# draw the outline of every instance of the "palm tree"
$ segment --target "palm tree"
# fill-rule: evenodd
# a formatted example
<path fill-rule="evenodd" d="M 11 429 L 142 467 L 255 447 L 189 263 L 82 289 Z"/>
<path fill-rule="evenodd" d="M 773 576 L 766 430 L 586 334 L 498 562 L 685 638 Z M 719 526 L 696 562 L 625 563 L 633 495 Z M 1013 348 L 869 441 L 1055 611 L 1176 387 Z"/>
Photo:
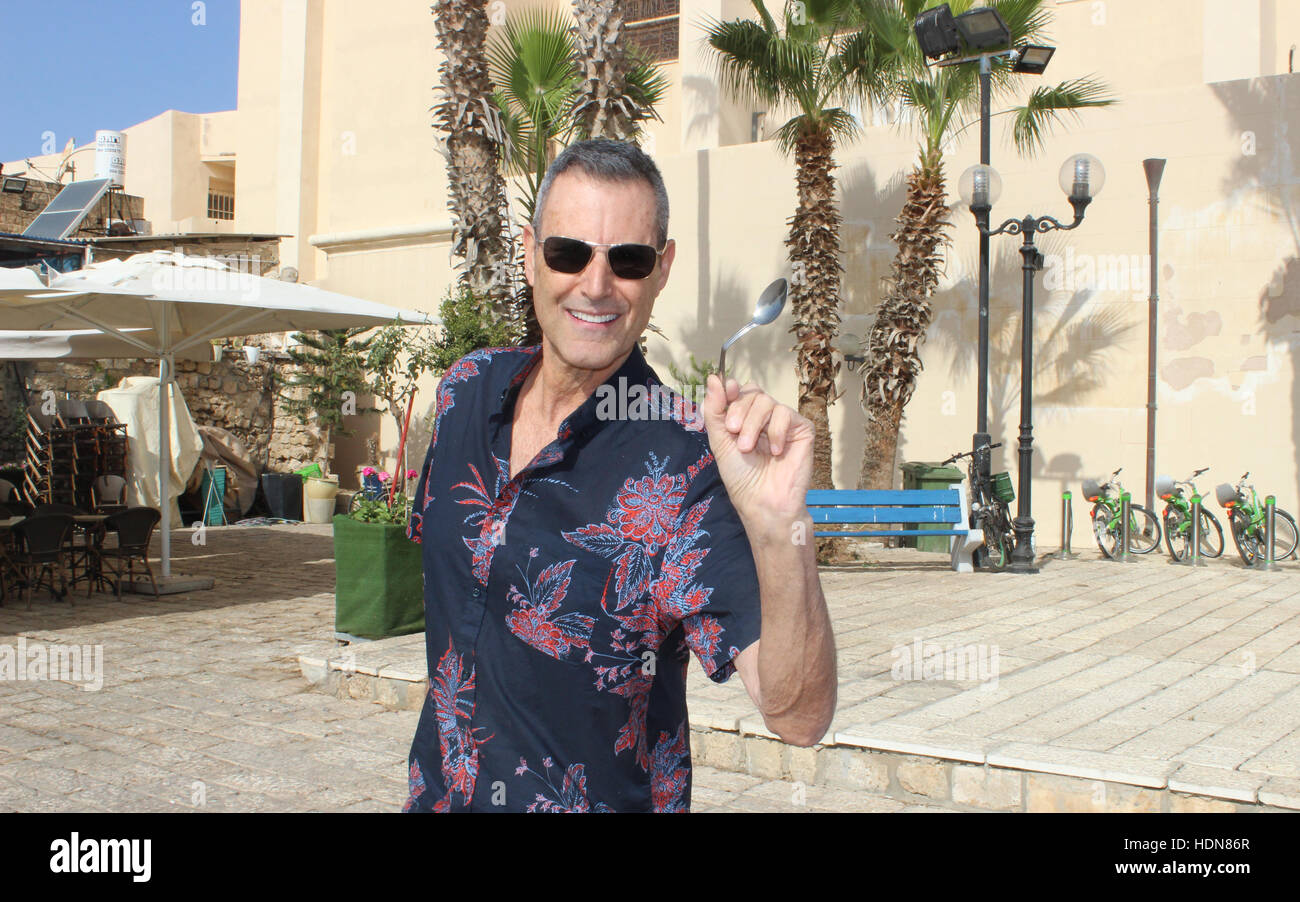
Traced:
<path fill-rule="evenodd" d="M 877 101 L 887 92 L 891 62 L 873 33 L 863 27 L 858 8 L 847 0 L 809 0 L 786 3 L 780 29 L 761 0 L 751 0 L 760 19 L 708 23 L 708 37 L 723 90 L 738 100 L 753 99 L 794 113 L 777 131 L 778 149 L 795 158 L 798 201 L 786 241 L 792 262 L 791 298 L 799 381 L 798 409 L 815 427 L 813 489 L 832 489 L 831 448 L 827 409 L 836 396 L 835 384 L 840 364 L 834 347 L 840 323 L 840 223 L 834 174 L 836 143 L 853 138 L 859 130 L 855 117 L 840 105 L 853 100 Z"/>
<path fill-rule="evenodd" d="M 582 78 L 572 22 L 559 11 L 531 8 L 509 16 L 487 51 L 493 80 L 498 88 L 493 100 L 501 115 L 508 151 L 504 159 L 507 173 L 524 178 L 524 194 L 519 198 L 524 222 L 533 219 L 536 195 L 547 168 L 562 147 L 572 138 L 582 136 L 583 125 L 577 113 L 583 102 Z M 658 118 L 655 108 L 667 91 L 669 82 L 660 69 L 633 49 L 624 56 L 632 63 L 623 82 L 622 101 L 639 111 L 628 123 L 630 138 L 638 137 L 644 120 Z M 531 289 L 523 278 L 521 259 L 516 269 L 515 329 L 525 345 L 541 340 L 531 304 Z"/>
<path fill-rule="evenodd" d="M 887 290 L 864 345 L 862 402 L 867 420 L 859 489 L 891 489 L 900 423 L 921 371 L 920 351 L 932 316 L 931 298 L 939 280 L 949 224 L 944 166 L 944 148 L 965 129 L 957 127 L 959 115 L 978 116 L 979 94 L 978 69 L 974 65 L 928 68 L 911 26 L 922 10 L 940 4 L 934 0 L 888 0 L 884 3 L 861 1 L 869 26 L 897 59 L 902 74 L 899 99 L 904 109 L 911 113 L 922 141 L 917 162 L 908 177 L 905 202 L 891 238 L 897 246 Z M 1102 82 L 1087 76 L 1034 90 L 1025 102 L 1003 112 L 1014 113 L 1013 138 L 1019 152 L 1029 154 L 1041 148 L 1048 129 L 1064 114 L 1115 103 Z M 1044 43 L 1051 16 L 1044 0 L 989 0 L 1010 28 L 1013 44 Z M 992 101 L 1012 93 L 1016 83 L 1008 60 L 993 62 Z M 948 0 L 954 14 L 961 14 L 974 5 L 973 0 Z"/>
<path fill-rule="evenodd" d="M 647 110 L 626 91 L 628 76 L 635 63 L 626 46 L 624 26 L 624 9 L 622 0 L 573 0 L 573 10 L 577 25 L 578 53 L 574 58 L 581 70 L 581 86 L 572 108 L 580 137 L 604 137 L 616 140 L 630 141 L 638 132 L 638 121 L 647 117 Z"/>
<path fill-rule="evenodd" d="M 431 8 L 444 61 L 440 66 L 440 99 L 434 108 L 435 126 L 443 133 L 452 218 L 452 254 L 463 258 L 461 280 L 491 308 L 490 313 L 499 318 L 509 314 L 510 282 L 505 277 L 512 254 L 506 228 L 505 189 L 499 166 L 503 134 L 499 114 L 491 102 L 492 89 L 485 53 L 487 26 L 486 0 L 434 0 Z"/>

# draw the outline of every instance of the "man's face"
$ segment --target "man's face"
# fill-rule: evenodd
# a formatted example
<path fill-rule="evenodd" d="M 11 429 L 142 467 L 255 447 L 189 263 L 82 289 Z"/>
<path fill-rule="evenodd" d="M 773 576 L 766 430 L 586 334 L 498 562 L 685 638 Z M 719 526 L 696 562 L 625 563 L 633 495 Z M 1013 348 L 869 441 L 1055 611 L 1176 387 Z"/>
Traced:
<path fill-rule="evenodd" d="M 570 275 L 551 270 L 545 262 L 539 242 L 555 235 L 603 245 L 630 243 L 656 246 L 654 192 L 643 181 L 615 182 L 594 179 L 579 170 L 570 170 L 556 177 L 549 190 L 539 236 L 528 225 L 524 229 L 526 278 L 533 289 L 534 308 L 543 334 L 544 352 L 570 368 L 601 373 L 614 367 L 630 352 L 649 322 L 655 299 L 666 282 L 675 252 L 674 242 L 668 242 L 652 273 L 643 280 L 618 278 L 609 267 L 606 248 L 595 249 L 584 271 Z"/>

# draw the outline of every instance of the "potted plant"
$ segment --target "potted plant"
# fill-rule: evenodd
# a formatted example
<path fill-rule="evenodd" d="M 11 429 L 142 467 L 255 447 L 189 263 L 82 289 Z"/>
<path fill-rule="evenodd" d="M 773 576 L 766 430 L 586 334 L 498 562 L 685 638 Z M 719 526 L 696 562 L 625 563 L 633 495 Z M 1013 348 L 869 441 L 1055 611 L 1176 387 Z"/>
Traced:
<path fill-rule="evenodd" d="M 420 632 L 424 627 L 422 562 L 420 546 L 405 537 L 412 502 L 402 493 L 390 494 L 387 489 L 392 477 L 387 473 L 378 473 L 385 490 L 378 498 L 359 497 L 348 515 L 340 514 L 333 517 L 336 576 L 336 632 L 347 636 L 374 639 Z"/>

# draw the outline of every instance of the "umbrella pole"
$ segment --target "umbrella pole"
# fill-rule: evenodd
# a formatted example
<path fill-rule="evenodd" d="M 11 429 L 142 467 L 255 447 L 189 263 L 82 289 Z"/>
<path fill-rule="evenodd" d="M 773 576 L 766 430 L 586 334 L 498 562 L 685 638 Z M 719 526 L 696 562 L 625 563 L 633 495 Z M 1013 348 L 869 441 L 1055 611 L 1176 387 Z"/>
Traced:
<path fill-rule="evenodd" d="M 409 429 L 409 424 L 413 408 L 415 392 L 414 387 L 410 396 L 397 456 L 397 468 L 400 472 L 401 482 L 405 493 L 406 471 L 404 459 L 404 450 Z M 397 474 L 394 475 L 390 489 L 389 508 L 395 499 L 396 489 L 398 482 Z"/>
<path fill-rule="evenodd" d="M 172 356 L 169 352 L 160 358 L 160 448 L 159 471 L 161 522 L 161 571 L 164 579 L 170 577 L 170 521 L 171 507 L 169 498 L 171 462 L 170 435 L 170 381 L 172 377 Z M 167 319 L 164 311 L 164 325 Z"/>

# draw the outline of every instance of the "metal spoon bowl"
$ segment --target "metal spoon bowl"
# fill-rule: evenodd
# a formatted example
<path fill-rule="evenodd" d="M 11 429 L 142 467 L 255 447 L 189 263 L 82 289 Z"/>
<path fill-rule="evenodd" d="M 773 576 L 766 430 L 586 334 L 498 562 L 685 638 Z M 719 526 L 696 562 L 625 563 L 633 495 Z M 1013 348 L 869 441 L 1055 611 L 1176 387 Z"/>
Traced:
<path fill-rule="evenodd" d="M 789 284 L 785 278 L 778 278 L 767 286 L 758 299 L 751 321 L 736 332 L 722 345 L 717 372 L 725 385 L 726 380 L 725 367 L 727 349 L 749 332 L 758 326 L 770 324 L 779 316 L 785 304 Z"/>

